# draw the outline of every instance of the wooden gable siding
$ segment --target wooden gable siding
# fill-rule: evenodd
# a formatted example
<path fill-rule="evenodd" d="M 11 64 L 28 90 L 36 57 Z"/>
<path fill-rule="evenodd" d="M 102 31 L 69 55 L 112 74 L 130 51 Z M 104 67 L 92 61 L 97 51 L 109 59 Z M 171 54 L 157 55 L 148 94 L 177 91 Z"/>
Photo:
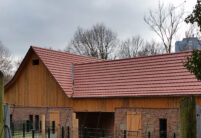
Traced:
<path fill-rule="evenodd" d="M 21 106 L 29 106 L 52 107 L 72 107 L 76 111 L 92 111 L 113 112 L 117 108 L 125 107 L 130 108 L 178 108 L 178 104 L 181 97 L 163 97 L 159 98 L 155 97 L 137 98 L 104 98 L 76 99 L 72 99 L 67 97 L 61 89 L 60 87 L 39 58 L 32 51 L 31 54 L 28 56 L 24 66 L 20 72 L 20 74 L 17 78 L 17 80 L 5 90 L 5 102 L 11 104 L 15 104 Z M 31 61 L 34 59 L 39 59 L 39 65 L 33 66 Z M 197 96 L 197 103 L 201 105 L 201 98 Z"/>
<path fill-rule="evenodd" d="M 59 107 L 65 106 L 65 105 L 68 101 L 68 99 L 56 82 L 52 76 L 48 71 L 44 65 L 41 60 L 39 60 L 39 65 L 32 65 L 32 60 L 35 59 L 40 59 L 33 52 L 27 58 L 27 60 L 23 68 L 20 72 L 20 74 L 15 82 L 5 90 L 5 102 L 12 104 L 28 106 L 39 106 L 56 107 L 61 106 Z"/>

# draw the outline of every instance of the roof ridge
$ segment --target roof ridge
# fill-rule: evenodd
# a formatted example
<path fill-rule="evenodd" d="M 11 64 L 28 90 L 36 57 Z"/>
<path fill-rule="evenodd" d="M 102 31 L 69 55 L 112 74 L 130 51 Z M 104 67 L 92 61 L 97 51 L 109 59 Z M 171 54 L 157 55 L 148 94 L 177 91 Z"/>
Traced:
<path fill-rule="evenodd" d="M 156 57 L 160 56 L 163 57 L 161 56 L 172 55 L 176 55 L 181 54 L 188 53 L 192 52 L 192 50 L 188 50 L 186 51 L 171 53 L 167 53 L 154 55 L 144 56 L 138 57 L 128 58 L 118 59 L 110 60 L 98 61 L 86 63 L 78 63 L 74 65 L 78 65 L 93 64 L 98 63 L 109 62 L 113 62 L 126 60 L 141 59 L 145 58 Z"/>
<path fill-rule="evenodd" d="M 102 61 L 101 60 L 105 61 L 103 59 L 99 59 L 95 57 L 85 56 L 87 55 L 81 55 L 75 54 L 68 52 L 60 51 L 52 49 L 45 48 L 37 46 L 35 46 L 31 45 L 30 47 L 34 49 L 35 48 L 46 50 L 51 51 L 57 52 L 65 54 L 69 54 L 70 55 L 83 57 L 95 59 Z"/>

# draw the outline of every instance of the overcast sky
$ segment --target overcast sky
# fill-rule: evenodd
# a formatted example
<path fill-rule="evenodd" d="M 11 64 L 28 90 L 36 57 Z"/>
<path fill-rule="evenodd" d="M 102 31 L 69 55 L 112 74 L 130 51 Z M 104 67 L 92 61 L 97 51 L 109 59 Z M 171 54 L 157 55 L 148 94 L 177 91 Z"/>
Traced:
<path fill-rule="evenodd" d="M 118 34 L 118 39 L 124 39 L 138 34 L 142 36 L 146 39 L 152 38 L 153 34 L 147 25 L 144 23 L 143 18 L 148 11 L 157 7 L 158 0 L 0 0 L 0 41 L 10 50 L 12 55 L 16 57 L 23 57 L 26 53 L 30 45 L 38 46 L 43 47 L 51 47 L 55 49 L 62 49 L 68 44 L 77 28 L 79 26 L 83 28 L 89 28 L 93 25 L 97 23 L 104 23 L 108 27 Z M 186 0 L 185 8 L 189 13 L 195 4 L 196 4 L 196 0 Z M 184 2 L 184 0 L 163 0 L 163 2 L 168 3 L 172 3 L 177 6 Z"/>

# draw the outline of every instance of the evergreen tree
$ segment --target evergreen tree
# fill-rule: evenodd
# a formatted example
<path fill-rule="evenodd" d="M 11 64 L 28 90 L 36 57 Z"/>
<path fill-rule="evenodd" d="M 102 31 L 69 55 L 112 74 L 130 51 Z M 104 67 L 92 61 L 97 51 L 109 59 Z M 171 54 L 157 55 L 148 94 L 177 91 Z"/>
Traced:
<path fill-rule="evenodd" d="M 197 23 L 197 24 L 200 29 L 201 32 L 201 0 L 197 0 L 197 5 L 196 3 L 195 7 L 193 11 L 185 20 L 186 23 L 192 23 L 190 24 L 196 23 Z"/>

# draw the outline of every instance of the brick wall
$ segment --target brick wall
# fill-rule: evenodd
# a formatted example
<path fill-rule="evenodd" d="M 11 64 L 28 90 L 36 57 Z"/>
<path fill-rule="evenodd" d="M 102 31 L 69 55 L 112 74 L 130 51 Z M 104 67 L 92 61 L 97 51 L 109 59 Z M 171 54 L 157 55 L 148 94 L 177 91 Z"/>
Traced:
<path fill-rule="evenodd" d="M 59 126 L 60 129 L 63 125 L 65 127 L 65 131 L 66 129 L 67 131 L 66 126 L 70 126 L 71 129 L 72 123 L 72 115 L 73 111 L 72 108 L 59 108 L 35 107 L 11 107 L 10 112 L 11 116 L 12 114 L 12 119 L 16 124 L 22 122 L 26 122 L 26 120 L 29 120 L 29 115 L 33 115 L 33 122 L 35 122 L 35 115 L 39 115 L 39 118 L 41 121 L 42 115 L 46 115 L 45 116 L 46 121 L 46 126 L 51 126 L 50 117 L 50 112 L 53 111 L 58 111 L 59 113 L 59 122 L 60 122 L 58 126 Z M 48 123 L 49 121 L 49 124 L 47 124 Z M 66 136 L 66 131 L 65 134 Z M 33 127 L 35 127 L 34 125 Z"/>
<path fill-rule="evenodd" d="M 179 109 L 153 109 L 123 108 L 117 108 L 115 111 L 114 130 L 115 128 L 115 138 L 123 138 L 123 130 L 126 129 L 127 125 L 127 113 L 128 111 L 135 112 L 140 112 L 141 114 L 142 134 L 142 138 L 147 138 L 148 131 L 149 132 L 151 132 L 151 137 L 158 138 L 159 138 L 159 119 L 167 119 L 167 129 L 168 137 L 166 138 L 173 138 L 173 133 L 176 133 L 176 137 L 178 138 L 179 136 L 179 132 L 178 134 L 179 128 Z M 60 122 L 61 122 L 60 126 L 64 126 L 69 125 L 71 128 L 72 124 L 72 115 L 73 111 L 72 108 L 55 108 L 35 107 L 14 107 L 16 108 L 11 108 L 11 114 L 13 115 L 13 119 L 14 121 L 19 120 L 29 120 L 29 115 L 33 115 L 33 119 L 35 119 L 35 115 L 39 115 L 39 116 L 41 120 L 41 115 L 44 114 L 46 115 L 46 121 L 49 121 L 49 115 L 50 111 L 59 111 L 60 113 Z"/>
<path fill-rule="evenodd" d="M 122 137 L 123 130 L 126 129 L 127 123 L 127 113 L 128 111 L 137 112 L 141 112 L 141 117 L 142 133 L 142 138 L 147 138 L 148 136 L 147 137 L 148 132 L 151 132 L 152 137 L 157 138 L 159 138 L 159 119 L 167 119 L 167 131 L 168 137 L 166 138 L 173 138 L 173 134 L 176 133 L 176 137 L 178 138 L 179 136 L 179 109 L 145 109 L 123 108 L 119 108 L 115 110 L 115 127 L 116 137 L 118 138 Z"/>
<path fill-rule="evenodd" d="M 60 120 L 61 124 L 59 125 L 64 126 L 65 126 L 68 120 L 69 120 L 69 124 L 71 124 L 72 113 L 72 111 L 73 113 L 72 108 L 57 108 L 41 107 L 11 107 L 10 112 L 10 114 L 12 114 L 13 121 L 22 120 L 29 120 L 29 115 L 33 115 L 33 119 L 35 119 L 34 117 L 35 115 L 39 115 L 40 120 L 43 114 L 44 116 L 44 113 L 46 117 L 46 121 L 49 121 L 49 115 L 50 111 L 59 111 L 60 115 Z"/>

